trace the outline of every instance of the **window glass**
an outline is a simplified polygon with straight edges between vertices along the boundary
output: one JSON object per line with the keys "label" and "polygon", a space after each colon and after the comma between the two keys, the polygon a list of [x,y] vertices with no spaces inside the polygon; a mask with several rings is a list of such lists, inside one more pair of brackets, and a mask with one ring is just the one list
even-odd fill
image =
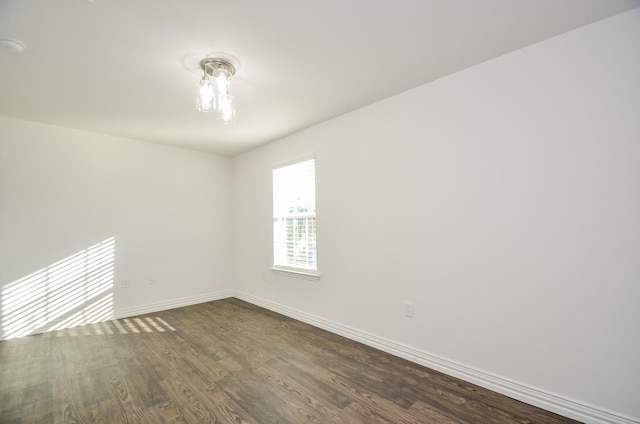
{"label": "window glass", "polygon": [[315,159],[310,159],[290,165],[277,168],[273,170],[273,223],[274,267],[317,271],[316,230],[315,168]]}

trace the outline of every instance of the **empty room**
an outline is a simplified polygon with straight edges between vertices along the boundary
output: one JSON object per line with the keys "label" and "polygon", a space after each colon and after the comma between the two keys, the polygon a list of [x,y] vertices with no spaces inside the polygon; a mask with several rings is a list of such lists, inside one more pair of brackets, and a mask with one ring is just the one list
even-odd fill
{"label": "empty room", "polygon": [[408,0],[300,1],[0,0],[0,423],[537,423],[640,424],[640,0]]}

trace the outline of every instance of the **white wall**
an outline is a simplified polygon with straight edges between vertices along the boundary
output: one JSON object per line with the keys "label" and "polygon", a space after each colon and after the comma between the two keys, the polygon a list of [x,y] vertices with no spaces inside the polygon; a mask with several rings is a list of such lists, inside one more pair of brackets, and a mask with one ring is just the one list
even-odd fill
{"label": "white wall", "polygon": [[[640,235],[640,8],[507,55],[351,113],[237,157],[234,163],[235,277],[237,291],[252,298],[406,346],[551,394],[621,416],[640,417]],[[316,283],[271,274],[271,165],[316,153],[320,281]],[[415,301],[415,319],[403,318],[403,301]]]}
{"label": "white wall", "polygon": [[[27,301],[22,310],[37,300],[48,304],[39,309],[52,308],[53,297],[62,295],[61,305],[56,306],[70,316],[84,305],[68,306],[73,303],[70,294],[56,289],[58,294],[41,295],[42,290],[51,290],[54,279],[27,282],[24,278],[39,270],[50,271],[51,266],[100,242],[114,238],[113,275],[102,287],[112,299],[111,312],[116,317],[211,299],[232,287],[232,267],[231,192],[232,160],[228,158],[92,133],[0,117],[0,281],[5,334],[8,326],[7,304],[19,295],[13,287],[18,287]],[[63,285],[82,291],[82,285],[69,279]],[[63,317],[49,317],[43,328]],[[121,288],[123,278],[131,280],[129,288]],[[23,330],[38,330],[37,325],[28,324]],[[148,276],[155,276],[156,284],[147,284]],[[21,320],[34,319],[32,314],[25,314]],[[85,267],[80,272],[93,272]]]}

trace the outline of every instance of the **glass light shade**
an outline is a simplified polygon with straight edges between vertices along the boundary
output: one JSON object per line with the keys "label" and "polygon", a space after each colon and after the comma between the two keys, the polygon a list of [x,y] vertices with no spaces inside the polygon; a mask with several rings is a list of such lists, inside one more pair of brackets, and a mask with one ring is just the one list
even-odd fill
{"label": "glass light shade", "polygon": [[230,94],[230,90],[229,77],[230,76],[226,70],[221,68],[218,68],[213,71],[214,87],[216,94],[225,95]]}
{"label": "glass light shade", "polygon": [[216,108],[218,112],[218,119],[226,124],[232,124],[235,119],[235,104],[233,96],[227,94],[225,95],[220,94],[216,96]]}
{"label": "glass light shade", "polygon": [[200,82],[200,84],[196,100],[196,106],[197,110],[207,113],[214,110],[214,88],[210,81],[207,77],[203,77]]}

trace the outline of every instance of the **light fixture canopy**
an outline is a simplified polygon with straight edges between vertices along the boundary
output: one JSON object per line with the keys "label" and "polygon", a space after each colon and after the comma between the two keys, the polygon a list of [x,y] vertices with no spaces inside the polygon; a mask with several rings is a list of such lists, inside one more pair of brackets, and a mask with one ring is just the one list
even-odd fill
{"label": "light fixture canopy", "polygon": [[203,73],[199,87],[196,104],[198,110],[206,113],[213,112],[217,114],[219,120],[226,124],[232,124],[235,118],[235,102],[231,92],[230,77],[235,74],[236,69],[228,60],[220,58],[206,58],[199,62]]}

